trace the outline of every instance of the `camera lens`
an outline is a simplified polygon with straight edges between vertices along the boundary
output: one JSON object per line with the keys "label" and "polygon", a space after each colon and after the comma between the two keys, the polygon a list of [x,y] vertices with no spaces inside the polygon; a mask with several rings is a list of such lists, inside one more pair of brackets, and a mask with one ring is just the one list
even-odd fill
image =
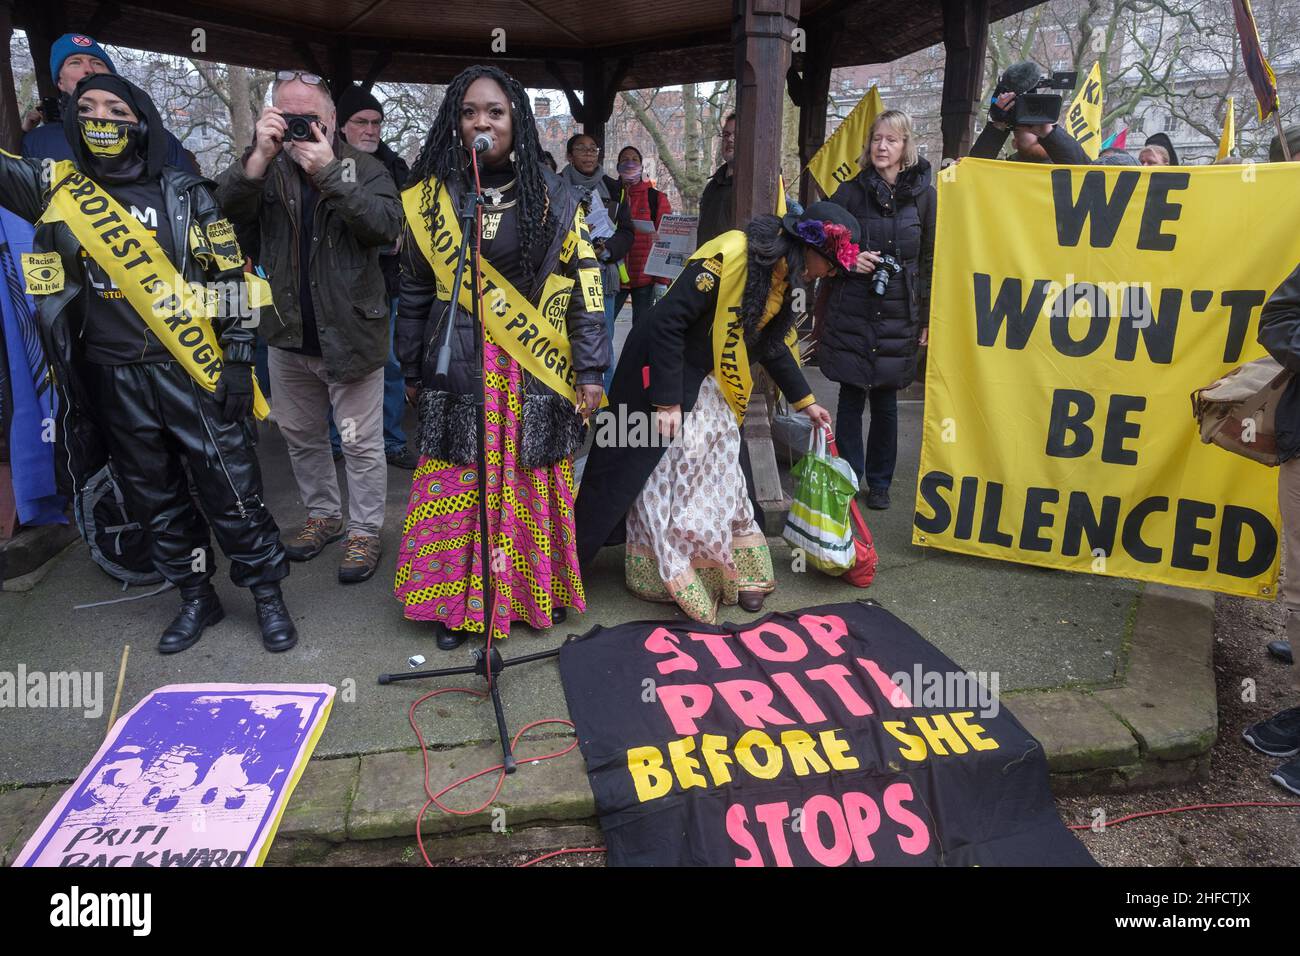
{"label": "camera lens", "polygon": [[288,138],[292,140],[308,140],[312,139],[310,122],[305,117],[294,117],[289,120],[287,126]]}

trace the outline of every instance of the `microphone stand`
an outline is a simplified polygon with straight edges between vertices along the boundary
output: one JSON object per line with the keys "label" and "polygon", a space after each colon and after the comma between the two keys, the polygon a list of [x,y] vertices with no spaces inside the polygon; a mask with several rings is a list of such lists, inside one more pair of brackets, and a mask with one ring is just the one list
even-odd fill
{"label": "microphone stand", "polygon": [[[383,685],[398,681],[474,673],[486,679],[493,704],[502,751],[505,774],[513,774],[517,769],[499,690],[498,678],[504,667],[557,655],[558,650],[505,661],[491,644],[496,610],[496,597],[489,518],[486,441],[487,394],[485,359],[485,333],[481,309],[481,211],[484,201],[479,175],[478,150],[472,145],[469,149],[473,174],[473,189],[467,190],[464,207],[460,212],[462,235],[446,326],[436,359],[435,384],[445,388],[451,360],[452,336],[459,307],[459,295],[466,266],[470,267],[472,284],[472,313],[479,375],[478,413],[476,424],[477,446],[477,484],[479,503],[480,553],[486,648],[474,651],[473,666],[379,675],[378,682]],[[475,254],[469,257],[470,232],[475,236]]]}

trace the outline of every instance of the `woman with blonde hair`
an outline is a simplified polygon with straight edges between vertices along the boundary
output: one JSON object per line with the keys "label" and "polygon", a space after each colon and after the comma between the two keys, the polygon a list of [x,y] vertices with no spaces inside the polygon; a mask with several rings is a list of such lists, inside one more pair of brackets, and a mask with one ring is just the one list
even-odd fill
{"label": "woman with blonde hair", "polygon": [[[861,250],[853,270],[833,284],[819,350],[821,372],[840,385],[836,425],[839,449],[866,487],[868,508],[889,508],[889,491],[897,456],[897,392],[911,383],[916,373],[919,349],[927,335],[935,218],[935,191],[931,183],[931,164],[919,155],[911,117],[899,110],[887,110],[873,120],[860,162],[863,171],[837,189],[831,201],[847,210],[860,223]],[[861,416],[869,403],[871,411],[870,430],[864,451]]]}

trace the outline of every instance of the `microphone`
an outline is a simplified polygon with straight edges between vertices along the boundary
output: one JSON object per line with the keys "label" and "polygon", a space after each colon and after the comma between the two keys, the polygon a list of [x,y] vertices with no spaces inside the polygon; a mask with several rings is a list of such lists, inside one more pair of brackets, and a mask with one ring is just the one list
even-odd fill
{"label": "microphone", "polygon": [[1001,76],[995,90],[994,97],[1005,92],[1013,92],[1019,95],[1028,93],[1037,87],[1043,78],[1043,71],[1039,66],[1031,61],[1025,61],[1011,65]]}
{"label": "microphone", "polygon": [[494,140],[488,133],[479,133],[474,139],[470,148],[476,153],[482,153],[491,150],[494,145]]}

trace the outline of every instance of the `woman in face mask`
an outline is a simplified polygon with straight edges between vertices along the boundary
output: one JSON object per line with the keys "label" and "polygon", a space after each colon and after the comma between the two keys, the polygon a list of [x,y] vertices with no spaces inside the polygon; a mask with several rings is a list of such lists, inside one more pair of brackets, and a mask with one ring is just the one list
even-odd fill
{"label": "woman in face mask", "polygon": [[624,303],[631,297],[634,324],[643,320],[653,305],[659,293],[667,286],[669,280],[645,274],[645,267],[663,217],[673,211],[668,196],[644,179],[642,155],[636,147],[628,145],[620,151],[617,168],[622,196],[630,210],[634,232],[634,239],[625,261],[627,277],[622,283],[615,304],[615,314],[622,310]]}
{"label": "woman in face mask", "polygon": [[165,165],[167,146],[160,117],[147,94],[119,76],[98,74],[85,77],[77,86],[63,124],[76,161],[55,163],[51,179],[40,161],[0,155],[0,203],[37,224],[32,253],[22,257],[27,291],[34,295],[45,352],[60,390],[60,467],[81,489],[109,460],[131,516],[150,531],[152,560],[160,573],[180,590],[181,609],[162,635],[158,650],[171,654],[190,647],[225,614],[211,582],[216,567],[208,536],[209,525],[230,562],[234,584],[252,589],[265,648],[274,652],[289,649],[298,639],[278,583],[289,571],[276,524],[264,505],[260,470],[245,428],[248,416],[267,412],[252,374],[254,315],[243,316],[243,260],[230,223],[221,214],[206,179]]}
{"label": "woman in face mask", "polygon": [[[560,173],[561,178],[571,185],[583,203],[601,271],[607,334],[610,342],[615,343],[616,296],[622,280],[623,262],[631,248],[635,236],[630,209],[621,192],[619,181],[603,174],[600,147],[590,135],[580,133],[570,137],[566,146],[566,157],[569,163]],[[602,383],[607,391],[612,380],[614,366],[612,362]]]}

